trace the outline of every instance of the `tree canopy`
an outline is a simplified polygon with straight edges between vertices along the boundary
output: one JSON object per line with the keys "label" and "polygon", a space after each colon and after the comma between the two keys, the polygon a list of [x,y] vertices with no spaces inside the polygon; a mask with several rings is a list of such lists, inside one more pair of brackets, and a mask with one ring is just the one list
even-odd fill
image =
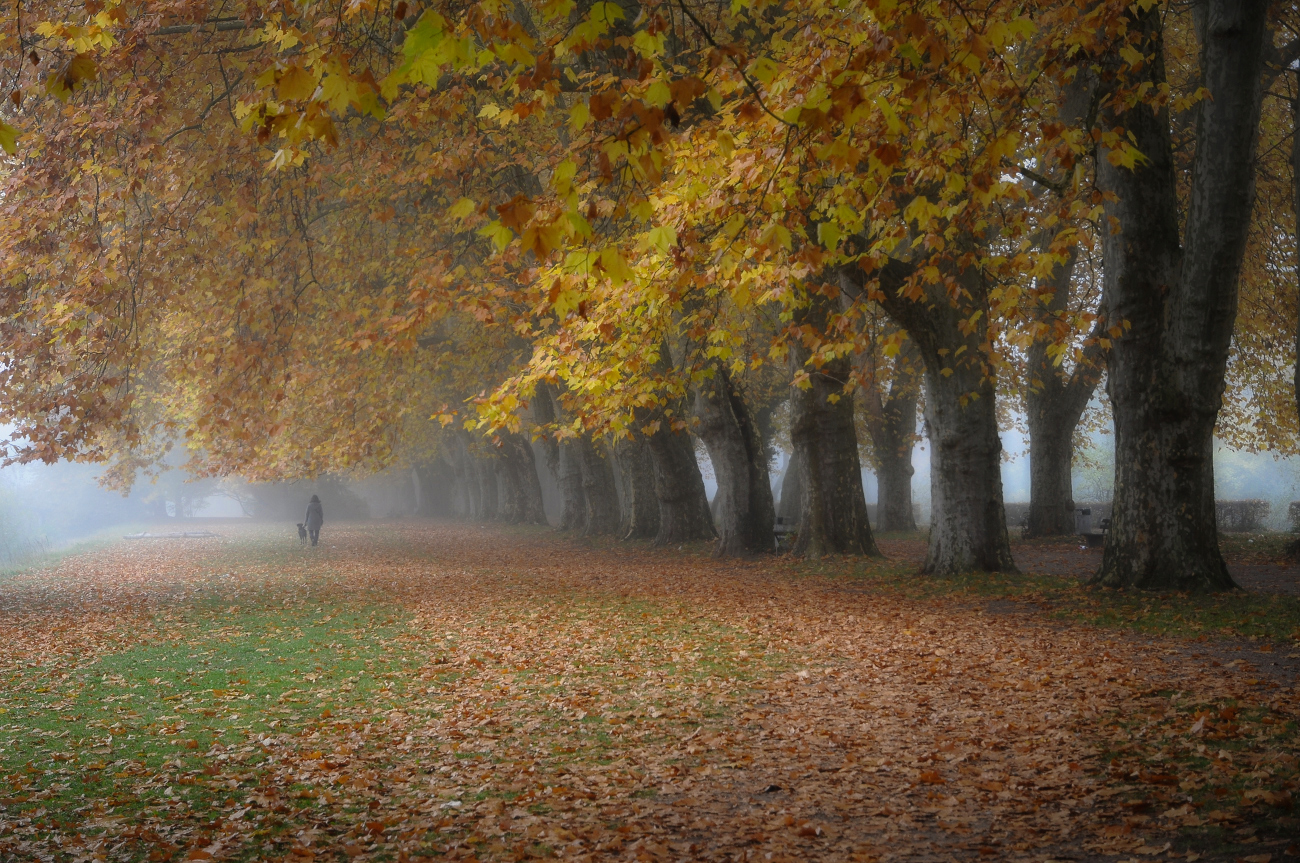
{"label": "tree canopy", "polygon": [[[1112,345],[1135,323],[1103,302],[1104,239],[1122,229],[1110,209],[1123,193],[1099,180],[1099,167],[1137,174],[1152,161],[1123,118],[1136,106],[1168,116],[1180,208],[1194,191],[1193,143],[1207,101],[1205,37],[1198,37],[1195,9],[1111,0],[958,3],[947,0],[668,2],[194,2],[26,2],[0,41],[10,98],[0,115],[4,200],[0,221],[4,371],[0,409],[13,423],[10,459],[107,459],[122,484],[182,441],[199,472],[269,478],[415,462],[445,446],[449,430],[620,439],[695,428],[690,396],[719,377],[760,407],[834,377],[827,403],[885,383],[893,368],[924,375],[932,429],[980,404],[996,424],[994,401],[1070,389],[1075,426]],[[1288,371],[1295,363],[1294,222],[1289,209],[1295,76],[1286,67],[1295,9],[1277,3],[1267,12],[1269,52],[1241,306],[1218,433],[1235,444],[1294,451],[1297,425]],[[558,411],[535,409],[540,385],[553,389]]]}

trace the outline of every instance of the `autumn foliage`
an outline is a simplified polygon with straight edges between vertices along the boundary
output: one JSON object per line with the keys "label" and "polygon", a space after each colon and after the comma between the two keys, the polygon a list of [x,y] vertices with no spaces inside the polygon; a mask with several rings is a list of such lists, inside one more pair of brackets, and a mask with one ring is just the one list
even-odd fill
{"label": "autumn foliage", "polygon": [[[1110,349],[1142,342],[1169,353],[1170,368],[1185,368],[1175,332],[1154,336],[1152,326],[1202,308],[1223,321],[1195,391],[1170,396],[1182,411],[1213,412],[1219,436],[1281,451],[1296,445],[1293,409],[1283,410],[1295,315],[1290,299],[1274,300],[1276,273],[1292,268],[1292,229],[1266,213],[1289,189],[1285,68],[1293,9],[1219,3],[1207,12],[1200,43],[1194,13],[1147,2],[28,2],[4,40],[1,412],[14,423],[8,455],[18,462],[65,458],[107,461],[122,486],[157,464],[168,449],[183,446],[195,472],[257,479],[500,457],[516,436],[549,441],[555,472],[569,444],[603,459],[628,440],[662,480],[690,458],[662,436],[699,433],[709,392],[737,408],[709,449],[744,438],[749,489],[765,484],[777,406],[790,399],[793,458],[808,479],[798,551],[870,553],[861,489],[835,479],[856,472],[858,439],[851,406],[863,388],[880,387],[904,348],[923,381],[937,476],[978,477],[968,489],[939,486],[927,573],[1011,569],[999,476],[999,423],[1021,402],[1059,427],[1054,446],[1038,448],[1065,479],[1034,526],[1069,531],[1069,462],[1074,428],[1109,362],[1111,383],[1130,354]],[[1221,272],[1194,288],[1134,306],[1120,288],[1122,207],[1140,194],[1112,178],[1169,176],[1160,200],[1170,226],[1206,184],[1214,146],[1183,147],[1230,109],[1261,194],[1229,213],[1225,202],[1208,216],[1244,225],[1254,206],[1248,241],[1225,238]],[[1125,572],[1106,560],[1115,584],[1221,589],[1232,586],[1214,548],[1193,548],[1213,509],[1198,509],[1194,526],[1165,526],[1169,571],[1142,560]],[[746,512],[725,511],[690,535],[748,535],[746,550],[770,550],[770,506],[737,491]],[[1181,508],[1121,492],[1165,485],[1171,466],[1153,463],[1121,480],[1115,536],[1138,523],[1129,511]],[[1240,66],[1232,57],[1254,58],[1263,86],[1235,100],[1215,70]],[[1164,238],[1191,261],[1223,234],[1223,224]],[[670,502],[700,495],[656,485],[663,542],[682,520]],[[1213,421],[1168,460],[1212,458]],[[609,496],[614,482],[586,471],[587,501]],[[1161,128],[1138,146],[1142,110]],[[1142,436],[1117,423],[1121,447]]]}

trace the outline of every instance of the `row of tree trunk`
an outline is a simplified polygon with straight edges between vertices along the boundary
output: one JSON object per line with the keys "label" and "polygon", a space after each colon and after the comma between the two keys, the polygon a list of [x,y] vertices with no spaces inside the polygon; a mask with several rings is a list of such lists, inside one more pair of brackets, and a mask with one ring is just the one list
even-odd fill
{"label": "row of tree trunk", "polygon": [[[423,468],[417,472],[417,488],[441,479],[454,490],[450,508],[454,514],[480,521],[500,521],[523,524],[547,524],[541,485],[532,449],[524,436],[516,433],[504,433],[498,437],[499,447],[473,440],[465,431],[450,435],[451,445],[443,455],[442,464]],[[434,512],[434,504],[430,502],[419,507],[421,512]]]}
{"label": "row of tree trunk", "polygon": [[[672,428],[666,412],[641,417],[647,432],[608,445],[585,435],[563,439],[547,434],[537,438],[538,452],[555,483],[560,503],[558,529],[588,535],[610,535],[625,539],[649,539],[660,546],[716,538],[716,556],[743,556],[776,551],[776,510],[770,472],[771,450],[753,406],[722,364],[715,365],[694,393],[695,430],[708,452],[719,488],[711,511],[691,435]],[[868,521],[851,393],[845,391],[850,361],[845,357],[817,371],[807,389],[793,389],[791,438],[793,447],[782,496],[785,507],[797,514],[797,554],[815,556],[832,553],[879,555]],[[455,492],[454,512],[472,519],[546,524],[533,449],[521,434],[502,433],[493,447],[460,431],[443,458]],[[906,459],[906,477],[886,487],[904,499],[879,510],[895,529],[911,528],[910,456],[915,427],[916,393],[891,399],[892,432],[900,443],[898,459]],[[534,419],[542,426],[553,425],[563,412],[554,388],[542,383],[533,402]],[[798,348],[792,361],[800,368],[808,358],[808,349]],[[813,307],[814,325],[824,325],[827,309]],[[911,411],[902,407],[910,397]]]}

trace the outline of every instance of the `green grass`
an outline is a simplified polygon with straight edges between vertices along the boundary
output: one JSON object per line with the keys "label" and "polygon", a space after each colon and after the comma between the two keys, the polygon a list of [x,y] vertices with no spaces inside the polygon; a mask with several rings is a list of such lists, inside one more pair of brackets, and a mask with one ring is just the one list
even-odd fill
{"label": "green grass", "polygon": [[1287,555],[1287,547],[1297,539],[1297,535],[1290,533],[1266,532],[1262,533],[1221,533],[1219,539],[1221,552],[1227,557],[1274,561],[1284,560]]}
{"label": "green grass", "polygon": [[67,558],[101,549],[120,542],[125,534],[146,530],[150,527],[142,523],[124,523],[105,528],[54,549],[29,555],[20,560],[0,564],[0,583],[8,578],[50,566]]}
{"label": "green grass", "polygon": [[[235,612],[197,610],[185,621],[194,627],[184,640],[161,639],[106,656],[54,682],[37,673],[11,677],[0,696],[0,770],[7,775],[9,797],[38,796],[46,807],[71,805],[91,796],[114,796],[118,777],[159,771],[170,761],[181,772],[202,766],[203,756],[216,744],[238,747],[256,735],[279,729],[297,731],[329,720],[321,715],[365,704],[396,703],[402,684],[402,657],[385,649],[403,629],[388,609],[317,608],[310,610]],[[140,807],[155,802],[156,794],[134,802]],[[247,761],[252,767],[262,758],[256,754]]]}
{"label": "green grass", "polygon": [[[459,676],[496,675],[501,691],[485,701],[501,719],[501,739],[491,751],[479,751],[471,740],[453,744],[454,759],[485,766],[519,758],[523,740],[544,741],[553,763],[608,763],[616,759],[631,737],[643,745],[681,734],[679,728],[726,715],[730,706],[707,697],[697,702],[695,718],[679,715],[672,688],[709,679],[752,680],[784,667],[782,655],[768,655],[731,629],[687,623],[655,603],[619,598],[550,598],[532,610],[559,619],[570,631],[619,625],[622,638],[562,676],[512,665],[509,656],[493,650],[490,638],[449,637],[413,628],[409,610],[364,589],[338,590],[347,576],[330,570],[327,557],[312,565],[298,549],[239,541],[213,548],[192,593],[153,615],[154,630],[133,633],[129,646],[85,663],[19,669],[0,687],[0,803],[10,824],[27,818],[44,844],[62,835],[108,836],[114,829],[94,826],[96,816],[147,826],[158,836],[117,857],[142,860],[161,847],[165,859],[180,859],[199,840],[178,835],[218,823],[247,806],[257,826],[236,860],[283,853],[319,810],[338,823],[365,818],[364,792],[304,784],[272,795],[273,804],[257,803],[269,778],[283,771],[285,758],[326,759],[341,740],[357,739],[368,770],[411,759],[411,754],[385,751],[383,735],[352,734],[375,715],[397,707],[418,721],[453,707]],[[638,700],[625,646],[644,639],[634,663],[663,673],[674,684],[650,701]],[[546,799],[496,787],[471,792],[465,802],[497,796],[534,811]],[[222,579],[228,570],[246,574],[239,585]],[[746,646],[760,657],[743,663],[736,656]],[[574,705],[588,703],[588,715],[574,719]],[[491,632],[492,622],[485,620],[478,637]]]}

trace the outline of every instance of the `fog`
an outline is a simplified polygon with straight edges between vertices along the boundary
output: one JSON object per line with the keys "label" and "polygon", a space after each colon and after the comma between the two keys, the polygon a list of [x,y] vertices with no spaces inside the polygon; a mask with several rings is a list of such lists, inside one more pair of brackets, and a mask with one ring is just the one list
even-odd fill
{"label": "fog", "polygon": [[[236,480],[195,479],[174,465],[154,479],[142,477],[127,496],[99,485],[100,466],[62,462],[52,465],[16,466],[0,470],[0,569],[28,564],[84,542],[115,539],[126,533],[178,529],[178,525],[217,525],[230,519],[287,522],[300,520],[308,498],[318,493],[325,502],[328,519],[336,521],[409,516],[419,510],[421,490],[408,471],[398,470],[359,480],[324,478],[313,481],[252,485]],[[1288,511],[1291,501],[1300,500],[1300,459],[1237,451],[1219,445],[1215,454],[1216,497],[1221,500],[1260,499],[1269,502],[1268,529],[1289,531]],[[1075,502],[1107,502],[1113,494],[1113,436],[1104,431],[1093,434],[1075,464],[1073,484]],[[1028,440],[1014,427],[1002,432],[1004,497],[1008,504],[1027,503],[1030,497]],[[922,438],[913,451],[913,496],[919,523],[928,523],[930,515],[929,443]],[[556,521],[560,501],[543,465],[543,480],[548,516]],[[778,497],[790,454],[779,452],[772,467],[773,494]],[[700,461],[707,492],[712,499],[718,486],[701,446]],[[878,490],[872,471],[862,470],[866,501],[875,504]],[[436,498],[443,490],[428,487],[422,493]]]}

